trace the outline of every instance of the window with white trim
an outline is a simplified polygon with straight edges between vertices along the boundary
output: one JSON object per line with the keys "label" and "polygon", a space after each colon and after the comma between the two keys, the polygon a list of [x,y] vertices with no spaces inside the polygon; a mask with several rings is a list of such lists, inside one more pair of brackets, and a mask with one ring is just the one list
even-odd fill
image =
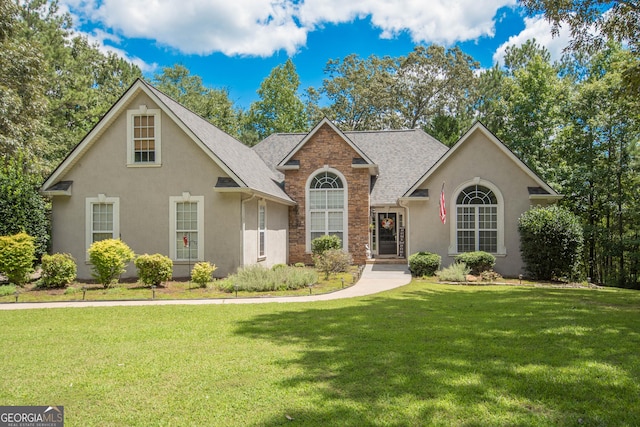
{"label": "window with white trim", "polygon": [[176,261],[197,261],[204,259],[204,246],[203,242],[204,230],[204,196],[192,196],[188,193],[184,193],[181,197],[170,197],[170,258]]}
{"label": "window with white trim", "polygon": [[498,202],[494,193],[487,187],[475,184],[467,187],[460,192],[456,201],[456,222],[457,252],[483,251],[493,253],[498,253],[498,234],[499,229],[498,218]]}
{"label": "window with white trim", "polygon": [[328,171],[323,171],[313,177],[308,188],[308,205],[309,213],[308,220],[309,224],[310,240],[325,235],[335,235],[339,237],[344,245],[345,211],[345,191],[342,179],[335,173]]}
{"label": "window with white trim", "polygon": [[148,109],[142,104],[139,109],[127,111],[127,164],[130,166],[156,166],[160,164],[161,160],[161,115],[159,109]]}
{"label": "window with white trim", "polygon": [[261,201],[258,205],[258,258],[265,258],[266,256],[266,206],[265,202]]}
{"label": "window with white trim", "polygon": [[103,193],[94,198],[86,198],[86,245],[87,249],[95,242],[102,240],[114,238],[119,238],[119,197],[106,197]]}

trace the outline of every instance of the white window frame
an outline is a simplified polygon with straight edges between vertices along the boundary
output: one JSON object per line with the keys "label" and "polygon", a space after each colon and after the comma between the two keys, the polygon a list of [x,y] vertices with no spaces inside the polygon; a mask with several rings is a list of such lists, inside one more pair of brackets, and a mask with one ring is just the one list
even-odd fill
{"label": "white window frame", "polygon": [[[496,185],[489,181],[477,177],[472,180],[464,182],[457,187],[451,195],[448,202],[452,209],[453,218],[450,222],[450,243],[448,251],[449,255],[454,256],[460,254],[458,250],[457,228],[458,220],[458,207],[467,205],[458,205],[457,200],[460,193],[468,187],[476,185],[483,186],[492,191],[495,196],[497,201],[497,205],[487,205],[497,207],[497,238],[496,251],[492,255],[499,256],[506,256],[507,252],[504,242],[504,229],[505,225],[504,214],[504,198],[502,193]],[[476,238],[476,248],[479,243]]]}
{"label": "white window frame", "polygon": [[[161,109],[147,109],[145,105],[141,105],[137,110],[127,110],[127,167],[157,167],[161,165]],[[154,129],[155,151],[155,160],[152,162],[135,162],[135,147],[133,133],[134,135],[134,117],[139,115],[154,116]]]}
{"label": "white window frame", "polygon": [[334,174],[342,181],[343,199],[343,216],[342,243],[344,251],[348,251],[348,201],[348,183],[344,175],[338,170],[326,166],[316,170],[309,175],[305,185],[305,218],[306,252],[311,253],[311,213],[312,211],[310,207],[310,186],[314,178],[319,174],[327,172]]}
{"label": "white window frame", "polygon": [[[94,205],[107,204],[111,204],[113,208],[112,238],[116,239],[120,237],[120,229],[119,212],[120,202],[119,197],[108,197],[104,194],[100,194],[96,197],[89,197],[85,199],[85,223],[86,249],[87,251],[93,242],[93,237],[94,233],[93,226],[93,209]],[[87,259],[88,261],[88,253],[85,251]]]}
{"label": "white window frame", "polygon": [[258,204],[257,228],[258,232],[258,245],[257,249],[258,255],[258,260],[262,260],[266,259],[267,249],[267,208],[265,200],[261,200]]}
{"label": "white window frame", "polygon": [[[169,255],[172,260],[176,262],[187,262],[204,261],[204,251],[205,243],[204,216],[204,196],[193,196],[186,192],[179,196],[171,196],[169,206],[170,206],[169,217]],[[176,236],[177,231],[176,227],[177,221],[177,214],[176,209],[178,203],[186,203],[184,202],[197,203],[197,228],[198,238],[197,259],[177,259],[177,246],[178,240]]]}

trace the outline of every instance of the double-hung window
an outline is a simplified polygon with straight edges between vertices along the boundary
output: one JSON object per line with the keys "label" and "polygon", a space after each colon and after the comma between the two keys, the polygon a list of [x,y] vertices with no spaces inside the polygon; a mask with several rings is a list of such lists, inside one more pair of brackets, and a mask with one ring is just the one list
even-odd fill
{"label": "double-hung window", "polygon": [[204,196],[192,196],[188,193],[184,193],[182,196],[170,197],[170,257],[176,261],[195,261],[204,259],[204,247],[203,243],[204,229]]}
{"label": "double-hung window", "polygon": [[86,247],[89,248],[92,243],[102,240],[114,238],[119,238],[119,197],[106,197],[103,193],[94,198],[86,198]]}
{"label": "double-hung window", "polygon": [[156,109],[148,109],[144,106],[140,106],[139,110],[129,110],[127,113],[127,157],[128,155],[127,164],[130,166],[156,166],[160,165],[161,159],[161,137],[160,133],[161,125],[161,117],[160,110]]}

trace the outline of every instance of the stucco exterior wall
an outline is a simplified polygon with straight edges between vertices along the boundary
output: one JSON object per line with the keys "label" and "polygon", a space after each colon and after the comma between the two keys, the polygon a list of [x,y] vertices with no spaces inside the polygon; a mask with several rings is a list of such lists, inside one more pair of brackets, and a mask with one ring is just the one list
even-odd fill
{"label": "stucco exterior wall", "polygon": [[276,264],[286,264],[288,261],[288,253],[287,249],[288,243],[288,206],[270,201],[264,201],[266,208],[266,224],[265,257],[259,257],[258,222],[258,206],[260,199],[256,198],[252,198],[244,203],[243,260],[242,265],[250,265],[259,264],[269,268]]}
{"label": "stucco exterior wall", "polygon": [[354,264],[364,264],[366,260],[365,245],[369,243],[368,225],[369,221],[369,195],[370,177],[368,169],[352,168],[353,157],[360,157],[353,148],[338,134],[329,126],[325,124],[316,131],[305,145],[291,158],[300,162],[300,168],[296,170],[289,170],[285,172],[286,192],[298,205],[289,208],[289,263],[302,262],[308,264],[312,262],[311,255],[307,250],[306,221],[306,184],[309,177],[323,168],[327,167],[339,171],[346,179],[345,187],[348,195],[348,220],[345,231],[348,235],[348,250],[352,255]]}
{"label": "stucco exterior wall", "polygon": [[[524,271],[520,251],[520,238],[517,228],[517,222],[520,215],[532,206],[527,187],[539,185],[528,175],[507,155],[492,142],[481,131],[475,131],[419,188],[428,188],[430,196],[428,201],[409,202],[409,254],[421,251],[437,252],[442,258],[442,266],[447,266],[454,262],[456,229],[456,196],[467,184],[471,185],[477,180],[490,183],[501,192],[504,203],[504,254],[498,254],[495,270],[505,276],[516,276]],[[447,222],[444,226],[439,219],[439,202],[440,190],[444,182],[447,213]]]}
{"label": "stucco exterior wall", "polygon": [[[87,197],[96,197],[100,194],[119,198],[120,238],[138,254],[159,253],[169,256],[170,236],[169,226],[170,197],[188,193],[192,196],[204,196],[204,260],[217,264],[216,276],[223,276],[233,272],[241,259],[241,202],[239,194],[218,193],[213,190],[218,176],[227,176],[225,172],[190,139],[166,114],[162,113],[161,141],[162,145],[162,165],[158,167],[126,167],[127,148],[126,111],[123,112],[108,126],[91,147],[61,180],[73,180],[72,197],[58,196],[53,198],[52,234],[53,252],[69,252],[78,260],[78,279],[86,279],[91,277],[90,265],[86,262],[86,229],[85,206]],[[138,94],[127,107],[136,110],[143,103],[150,109],[158,108],[145,94]],[[186,278],[189,274],[189,262],[174,262],[174,276]],[[135,276],[135,267],[131,264],[124,277]]]}

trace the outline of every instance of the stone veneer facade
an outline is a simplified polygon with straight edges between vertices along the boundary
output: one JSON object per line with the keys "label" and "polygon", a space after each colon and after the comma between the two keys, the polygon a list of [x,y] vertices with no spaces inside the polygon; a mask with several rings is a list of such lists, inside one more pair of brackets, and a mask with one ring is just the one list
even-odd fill
{"label": "stone veneer facade", "polygon": [[325,124],[315,132],[307,142],[295,154],[291,159],[300,161],[299,169],[285,171],[285,190],[298,205],[289,208],[289,263],[302,262],[308,264],[312,263],[311,254],[306,251],[306,190],[305,186],[310,175],[327,166],[339,171],[343,174],[346,180],[343,184],[347,190],[348,200],[348,223],[344,232],[348,237],[348,250],[353,257],[354,264],[361,265],[366,262],[366,250],[365,245],[369,243],[369,233],[370,211],[369,201],[370,185],[370,172],[368,168],[353,168],[352,163],[354,158],[360,157],[356,151],[338,134],[329,125]]}

